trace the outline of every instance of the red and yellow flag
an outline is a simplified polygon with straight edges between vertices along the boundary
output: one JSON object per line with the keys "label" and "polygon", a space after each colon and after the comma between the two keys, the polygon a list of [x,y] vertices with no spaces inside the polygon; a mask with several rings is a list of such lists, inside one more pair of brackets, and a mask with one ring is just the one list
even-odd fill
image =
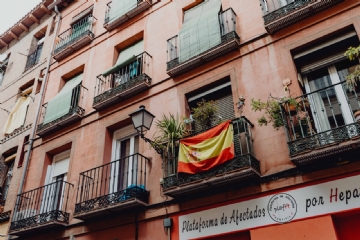
{"label": "red and yellow flag", "polygon": [[230,120],[229,120],[205,132],[190,138],[182,139],[180,143],[178,162],[178,172],[194,174],[206,171],[225,162],[234,158],[233,129],[233,127]]}

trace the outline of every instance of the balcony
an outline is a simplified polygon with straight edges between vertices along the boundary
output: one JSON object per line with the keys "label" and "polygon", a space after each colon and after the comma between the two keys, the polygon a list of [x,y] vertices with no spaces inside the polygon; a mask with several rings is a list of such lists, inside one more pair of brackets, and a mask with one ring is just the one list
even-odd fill
{"label": "balcony", "polygon": [[9,231],[9,234],[18,236],[27,235],[29,232],[47,229],[67,225],[69,221],[68,202],[69,198],[71,198],[71,193],[73,185],[64,181],[58,181],[24,193],[17,196],[14,212]]}
{"label": "balcony", "polygon": [[291,160],[294,164],[299,165],[314,164],[335,161],[339,161],[339,159],[348,160],[360,153],[360,122],[354,120],[354,113],[360,109],[359,91],[349,91],[343,83],[339,83],[304,95],[296,99],[298,107],[294,108],[289,106],[289,104],[283,104],[281,108],[284,120]]}
{"label": "balcony", "polygon": [[[236,31],[236,15],[232,8],[230,8],[220,13],[219,18],[220,27],[221,35],[221,42],[217,46],[213,47],[206,51],[183,62],[179,62],[180,50],[178,46],[180,46],[180,41],[178,35],[171,38],[167,41],[168,48],[167,53],[167,74],[172,77],[178,76],[179,75],[204,64],[210,61],[235,50],[240,47],[240,39]],[[195,43],[195,44],[191,46],[189,50],[200,48],[199,43]],[[208,36],[209,38],[212,36]]]}
{"label": "balcony", "polygon": [[[144,11],[148,9],[151,5],[153,1],[151,0],[137,0],[137,5],[135,6],[126,6],[127,11],[126,9],[125,12],[121,7],[119,11],[119,6],[117,9],[111,8],[113,2],[109,2],[107,5],[105,14],[104,27],[106,29],[109,31],[113,29],[130,19]],[[115,12],[111,12],[113,11],[117,11],[117,13]]]}
{"label": "balcony", "polygon": [[72,27],[68,29],[64,32],[58,35],[58,41],[55,47],[53,57],[58,61],[68,56],[72,53],[79,49],[88,44],[93,40],[95,36],[92,30],[94,18],[91,13],[72,25]]}
{"label": "balcony", "polygon": [[37,48],[34,52],[27,56],[27,62],[25,67],[25,71],[26,71],[36,65],[39,61],[41,54],[43,46],[43,43],[42,43],[38,45]]}
{"label": "balcony", "polygon": [[164,159],[163,165],[165,169],[165,173],[166,177],[163,178],[162,186],[164,194],[175,198],[185,196],[190,194],[200,196],[206,193],[212,192],[213,193],[242,186],[250,183],[260,178],[260,164],[253,154],[253,143],[251,129],[254,125],[244,117],[242,117],[232,121],[234,132],[234,136],[235,158],[224,163],[219,166],[205,172],[197,174],[193,174],[177,173],[177,159]]}
{"label": "balcony", "polygon": [[263,10],[264,16],[263,15],[266,30],[271,34],[275,32],[285,28],[300,21],[312,16],[333,6],[344,1],[345,0],[325,0],[321,1],[315,0],[260,0],[261,5]]}
{"label": "balcony", "polygon": [[84,108],[82,107],[83,103],[83,100],[86,88],[81,85],[77,85],[72,91],[71,101],[69,107],[69,111],[62,116],[54,120],[48,122],[44,122],[47,110],[48,103],[43,104],[42,111],[40,118],[39,124],[37,130],[37,135],[43,137],[56,131],[75,122],[80,120],[83,116],[85,112]]}
{"label": "balcony", "polygon": [[150,160],[140,154],[134,154],[86,171],[79,174],[80,175],[75,207],[74,217],[80,219],[85,220],[101,216],[114,214],[114,213],[139,207],[146,206],[148,201],[149,193],[146,189],[147,173],[148,165]]}
{"label": "balcony", "polygon": [[149,76],[150,68],[152,57],[148,53],[144,52],[137,56],[135,60],[117,70],[113,73],[106,76],[100,75],[97,78],[97,82],[95,88],[95,95],[93,103],[93,108],[99,111],[117,103],[123,100],[147,89],[151,87],[151,79]]}

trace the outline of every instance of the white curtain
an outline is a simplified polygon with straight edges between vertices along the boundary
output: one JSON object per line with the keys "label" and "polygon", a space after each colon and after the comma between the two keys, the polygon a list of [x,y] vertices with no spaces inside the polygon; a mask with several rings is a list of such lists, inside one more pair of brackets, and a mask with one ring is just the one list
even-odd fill
{"label": "white curtain", "polygon": [[15,105],[11,111],[3,128],[4,135],[5,134],[9,134],[13,132],[16,129],[20,127],[24,124],[27,112],[27,109],[31,99],[30,97],[20,97],[15,104]]}
{"label": "white curtain", "polygon": [[179,52],[179,62],[181,63],[208,50],[213,47],[221,43],[221,35],[219,17],[219,13],[221,9],[221,0],[208,0],[203,3],[196,6],[185,12],[184,17],[184,22],[181,30],[179,34],[180,51]]}

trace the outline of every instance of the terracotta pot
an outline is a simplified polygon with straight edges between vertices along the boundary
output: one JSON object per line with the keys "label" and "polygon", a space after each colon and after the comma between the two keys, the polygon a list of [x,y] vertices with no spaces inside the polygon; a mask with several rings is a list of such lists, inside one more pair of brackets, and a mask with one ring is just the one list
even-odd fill
{"label": "terracotta pot", "polygon": [[359,110],[355,112],[354,115],[355,121],[360,121],[360,110]]}

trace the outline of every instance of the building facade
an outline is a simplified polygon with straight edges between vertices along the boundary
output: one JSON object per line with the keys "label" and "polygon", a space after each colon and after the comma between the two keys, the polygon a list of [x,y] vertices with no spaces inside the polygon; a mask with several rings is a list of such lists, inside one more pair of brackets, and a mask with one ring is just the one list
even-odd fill
{"label": "building facade", "polygon": [[[240,239],[248,240],[299,239],[355,239],[360,233],[356,225],[360,223],[359,178],[360,125],[356,118],[360,105],[357,86],[345,86],[347,76],[358,69],[358,58],[351,61],[343,55],[350,46],[360,46],[360,2],[353,0],[311,1],[255,0],[242,1],[230,0],[143,0],[81,1],[43,1],[38,7],[44,14],[23,37],[10,42],[10,36],[21,36],[13,29],[1,37],[2,53],[10,54],[1,86],[1,108],[13,109],[16,103],[24,105],[27,99],[24,95],[12,98],[10,93],[28,93],[28,88],[39,89],[39,98],[33,91],[26,95],[33,97],[18,135],[14,134],[13,125],[19,124],[19,118],[0,117],[8,138],[15,136],[1,144],[4,183],[10,169],[13,173],[4,211],[12,210],[7,234],[22,239]],[[206,162],[195,146],[205,141],[221,142],[218,138],[221,134],[209,138],[209,133],[223,125],[230,129],[230,154],[217,157],[215,147],[211,147]],[[44,46],[38,62],[29,68],[18,54],[27,42],[32,54]],[[185,139],[198,139],[186,154],[192,173],[184,172],[180,155]],[[185,129],[173,138],[163,133],[179,123]],[[21,153],[30,151],[29,159],[24,158],[24,167],[18,167]],[[264,111],[253,111],[257,107],[269,106],[272,112],[263,118]],[[138,117],[145,113],[145,127],[138,127]],[[41,29],[46,39],[31,40]],[[36,101],[41,101],[40,114],[36,116]],[[36,135],[32,138],[29,131],[35,127]],[[49,68],[45,66],[46,58],[51,57]],[[203,107],[212,113],[201,114]],[[57,34],[54,44],[50,34]],[[19,176],[26,172],[23,183]],[[15,160],[14,168],[8,163]],[[8,116],[5,110],[0,116]],[[39,83],[44,85],[42,93]],[[155,116],[151,126],[151,116]]]}
{"label": "building facade", "polygon": [[29,140],[31,130],[33,129],[37,106],[40,100],[40,92],[44,75],[47,60],[49,57],[53,34],[51,27],[53,23],[52,13],[45,6],[52,1],[44,1],[39,4],[13,26],[0,36],[1,59],[0,84],[0,102],[1,108],[0,119],[1,133],[0,141],[1,189],[1,211],[0,215],[1,227],[0,235],[7,235],[9,226],[10,216],[15,205],[18,192],[18,187],[22,177],[24,161],[26,154],[28,150],[26,146]]}

